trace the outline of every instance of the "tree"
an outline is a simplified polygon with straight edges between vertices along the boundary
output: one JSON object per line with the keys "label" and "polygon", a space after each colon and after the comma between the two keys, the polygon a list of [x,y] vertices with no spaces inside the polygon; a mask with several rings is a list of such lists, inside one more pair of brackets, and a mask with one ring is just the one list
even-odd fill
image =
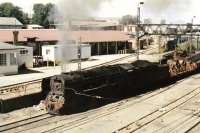
{"label": "tree", "polygon": [[32,23],[41,25],[45,27],[48,27],[49,25],[49,24],[53,23],[53,20],[49,18],[53,18],[51,16],[54,9],[54,6],[56,6],[50,3],[49,3],[45,5],[43,4],[35,4],[33,8],[34,14],[33,13]]}
{"label": "tree", "polygon": [[137,24],[137,17],[136,17],[129,15],[125,15],[127,16],[123,16],[120,21],[121,24],[126,25]]}
{"label": "tree", "polygon": [[7,3],[9,2],[0,4],[0,17],[14,17],[24,24],[28,24],[29,22],[28,14],[24,13],[21,9],[20,7],[16,6],[15,6],[11,3]]}

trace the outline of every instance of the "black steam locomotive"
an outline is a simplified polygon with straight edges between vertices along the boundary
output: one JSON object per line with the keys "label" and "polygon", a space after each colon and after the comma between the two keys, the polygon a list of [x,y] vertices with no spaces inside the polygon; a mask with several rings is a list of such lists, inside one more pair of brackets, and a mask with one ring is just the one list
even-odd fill
{"label": "black steam locomotive", "polygon": [[47,111],[52,114],[58,114],[62,110],[67,108],[67,104],[72,101],[73,96],[82,96],[89,97],[97,99],[106,99],[104,98],[113,99],[117,99],[122,98],[125,96],[132,96],[138,92],[147,91],[150,86],[158,84],[161,82],[171,80],[178,77],[183,75],[188,74],[197,70],[200,68],[200,52],[187,58],[179,58],[168,60],[167,59],[167,63],[161,64],[155,63],[151,63],[147,61],[141,60],[128,64],[120,64],[100,67],[89,70],[79,72],[79,71],[75,72],[65,73],[46,79],[44,79],[45,85],[44,89],[49,91],[45,101]]}
{"label": "black steam locomotive", "polygon": [[78,95],[83,96],[94,97],[98,99],[105,98],[115,99],[116,98],[121,98],[129,95],[134,92],[135,94],[140,88],[140,91],[152,85],[160,82],[170,78],[169,68],[168,65],[160,65],[155,63],[151,63],[147,61],[137,61],[130,64],[121,64],[109,66],[105,66],[86,71],[65,73],[50,78],[50,91],[46,99],[46,108],[49,113],[53,114],[57,114],[60,110],[66,106],[72,95]]}

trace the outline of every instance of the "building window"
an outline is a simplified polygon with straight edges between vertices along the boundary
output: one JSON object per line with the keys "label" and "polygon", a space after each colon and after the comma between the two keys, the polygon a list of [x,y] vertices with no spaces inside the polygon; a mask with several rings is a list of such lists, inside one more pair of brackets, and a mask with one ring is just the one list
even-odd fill
{"label": "building window", "polygon": [[10,65],[16,65],[17,63],[16,54],[12,53],[10,55]]}
{"label": "building window", "polygon": [[28,50],[20,50],[20,54],[23,55],[27,55],[28,54]]}
{"label": "building window", "polygon": [[50,49],[46,49],[46,55],[50,55]]}
{"label": "building window", "polygon": [[7,64],[7,59],[6,54],[0,54],[0,66],[6,66]]}

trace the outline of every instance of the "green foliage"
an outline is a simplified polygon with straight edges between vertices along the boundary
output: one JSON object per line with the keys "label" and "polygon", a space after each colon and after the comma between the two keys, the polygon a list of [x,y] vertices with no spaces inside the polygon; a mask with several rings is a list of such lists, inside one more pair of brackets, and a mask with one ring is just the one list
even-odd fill
{"label": "green foliage", "polygon": [[15,6],[11,3],[5,2],[7,3],[4,3],[0,4],[0,17],[14,17],[18,19],[18,20],[24,24],[28,24],[29,22],[28,14],[24,13],[21,9],[20,7],[16,6]]}
{"label": "green foliage", "polygon": [[53,4],[49,3],[45,5],[43,4],[35,4],[33,8],[34,13],[33,15],[32,22],[33,24],[37,24],[41,25],[45,27],[48,27],[50,23],[51,25],[53,22],[53,20],[49,18],[52,18],[53,12],[55,6]]}

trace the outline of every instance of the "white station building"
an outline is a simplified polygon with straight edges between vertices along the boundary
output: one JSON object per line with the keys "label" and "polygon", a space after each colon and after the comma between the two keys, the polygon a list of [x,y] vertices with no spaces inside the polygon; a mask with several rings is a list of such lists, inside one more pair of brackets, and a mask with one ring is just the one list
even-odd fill
{"label": "white station building", "polygon": [[17,61],[19,66],[22,66],[23,65],[27,68],[33,68],[33,48],[32,47],[22,46],[17,46],[19,49],[20,47],[19,54],[17,54]]}
{"label": "white station building", "polygon": [[[43,61],[51,61],[57,63],[55,64],[60,64],[62,62],[74,60],[77,60],[78,58],[78,46],[74,44],[68,44],[64,45],[63,43],[63,45],[59,44],[60,45],[46,45],[42,46],[42,51]],[[82,44],[80,45],[81,49],[81,59],[87,59],[91,57],[91,46],[88,44]]]}
{"label": "white station building", "polygon": [[6,75],[17,74],[19,66],[23,65],[23,64],[28,68],[34,67],[33,66],[33,52],[32,48],[21,46],[17,46],[5,43],[0,42],[0,75]]}

